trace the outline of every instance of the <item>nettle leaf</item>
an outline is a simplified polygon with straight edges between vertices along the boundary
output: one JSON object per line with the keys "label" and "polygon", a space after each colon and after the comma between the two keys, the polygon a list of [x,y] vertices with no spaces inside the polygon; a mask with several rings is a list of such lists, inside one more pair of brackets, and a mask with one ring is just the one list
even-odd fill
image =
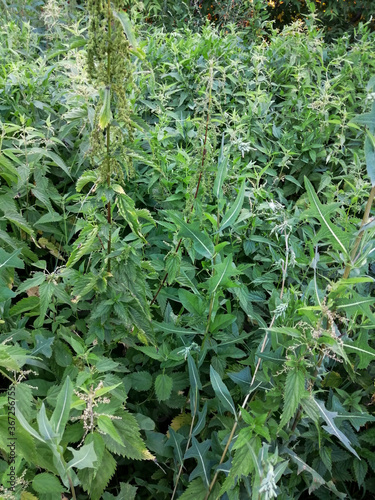
{"label": "nettle leaf", "polygon": [[34,478],[32,482],[32,488],[38,493],[50,493],[59,494],[67,490],[61,484],[57,477],[49,473],[40,473],[42,474],[37,474]]}
{"label": "nettle leaf", "polygon": [[73,391],[73,385],[71,381],[69,376],[67,376],[63,385],[58,395],[57,399],[56,406],[50,420],[52,427],[56,433],[62,437],[64,430],[69,418],[70,406],[72,401]]}
{"label": "nettle leaf", "polygon": [[191,473],[188,480],[192,480],[199,476],[201,477],[207,487],[209,486],[210,482],[210,477],[211,461],[208,461],[207,454],[211,446],[211,440],[207,440],[201,443],[199,443],[195,437],[192,437],[192,446],[185,452],[184,460],[191,458],[195,458],[198,462],[197,466]]}
{"label": "nettle leaf", "polygon": [[194,248],[199,255],[207,258],[212,259],[214,252],[214,245],[210,238],[206,233],[201,231],[197,223],[188,223],[183,220],[179,215],[171,211],[168,211],[167,214],[170,219],[180,228],[179,235],[182,237],[190,238],[193,242]]}
{"label": "nettle leaf", "polygon": [[353,467],[355,477],[359,487],[363,485],[366,475],[368,471],[368,466],[365,460],[354,460]]}
{"label": "nettle leaf", "polygon": [[239,191],[237,197],[235,201],[227,211],[223,217],[220,226],[219,233],[225,229],[230,226],[233,226],[238,216],[243,205],[245,192],[245,182],[244,180]]}
{"label": "nettle leaf", "polygon": [[206,496],[207,492],[207,489],[204,483],[201,478],[198,478],[190,482],[186,490],[179,498],[179,500],[204,500]]}
{"label": "nettle leaf", "polygon": [[94,447],[94,443],[93,442],[83,445],[78,451],[73,448],[69,447],[67,448],[73,453],[73,457],[67,464],[67,470],[74,468],[79,469],[90,468],[94,468],[94,464],[97,460],[97,458]]}
{"label": "nettle leaf", "polygon": [[103,449],[101,460],[97,466],[97,470],[87,468],[79,471],[78,476],[81,482],[82,488],[86,491],[90,493],[90,500],[99,500],[105,497],[103,493],[109,482],[115,473],[117,465],[116,461],[107,449]]}
{"label": "nettle leaf", "polygon": [[305,185],[310,202],[312,206],[308,212],[310,216],[317,218],[321,224],[321,228],[316,237],[317,241],[324,240],[328,240],[335,249],[341,252],[346,256],[348,256],[347,248],[349,247],[350,239],[350,234],[346,233],[336,226],[333,225],[329,219],[329,214],[326,206],[323,206],[320,202],[311,183],[307,177],[305,177]]}
{"label": "nettle leaf", "polygon": [[159,401],[163,401],[168,399],[171,395],[173,384],[173,380],[169,375],[165,374],[159,374],[156,378],[155,383],[155,387],[156,395]]}
{"label": "nettle leaf", "polygon": [[175,279],[178,275],[180,270],[181,261],[181,257],[180,253],[176,253],[174,252],[167,255],[165,269],[168,274],[168,284],[172,284]]}
{"label": "nettle leaf", "polygon": [[362,330],[357,339],[357,340],[351,343],[347,342],[347,341],[343,343],[345,350],[350,353],[354,353],[358,355],[360,360],[358,365],[358,369],[367,369],[369,363],[375,359],[375,350],[371,348],[368,344],[368,333],[366,330]]}
{"label": "nettle leaf", "polygon": [[122,439],[122,444],[113,439],[110,435],[106,434],[103,438],[108,449],[112,452],[134,460],[153,460],[154,458],[152,454],[147,450],[143,441],[140,435],[139,425],[134,416],[127,412],[121,412],[121,419],[113,420],[113,424]]}
{"label": "nettle leaf", "polygon": [[328,411],[325,407],[324,402],[312,398],[312,400],[318,408],[321,416],[325,421],[327,425],[322,427],[330,434],[338,438],[345,447],[350,451],[359,459],[359,457],[357,453],[352,446],[347,436],[343,432],[339,430],[335,423],[334,419],[337,415],[337,412],[332,412]]}
{"label": "nettle leaf", "polygon": [[232,398],[229,391],[226,386],[223,382],[220,376],[211,365],[210,368],[210,377],[211,383],[216,395],[220,401],[222,405],[234,415],[237,420],[237,416],[235,406]]}
{"label": "nettle leaf", "polygon": [[302,398],[306,395],[305,386],[305,374],[304,370],[300,367],[296,367],[288,371],[284,391],[284,403],[283,412],[280,423],[280,427],[283,427],[294,415],[299,405]]}
{"label": "nettle leaf", "polygon": [[222,486],[220,493],[221,495],[233,488],[236,483],[240,480],[242,476],[248,477],[255,470],[258,477],[262,474],[258,464],[257,455],[259,447],[256,438],[252,438],[244,443],[245,444],[235,451],[232,463],[227,477]]}

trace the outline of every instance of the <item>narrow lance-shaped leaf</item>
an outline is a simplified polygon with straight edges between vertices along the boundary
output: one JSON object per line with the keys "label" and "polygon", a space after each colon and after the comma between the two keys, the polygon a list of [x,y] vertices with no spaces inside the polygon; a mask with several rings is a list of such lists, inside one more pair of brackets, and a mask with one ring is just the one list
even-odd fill
{"label": "narrow lance-shaped leaf", "polygon": [[197,466],[190,475],[189,480],[192,480],[199,476],[203,479],[204,483],[208,486],[210,482],[210,463],[206,456],[210,448],[211,444],[211,440],[207,440],[200,444],[195,437],[192,437],[192,445],[189,449],[185,454],[184,459],[195,458],[198,462]]}
{"label": "narrow lance-shaped leaf", "polygon": [[351,343],[345,341],[343,344],[346,352],[354,353],[358,355],[360,360],[358,366],[359,369],[366,369],[371,361],[375,360],[375,350],[371,348],[368,344],[368,331],[362,331],[356,341]]}
{"label": "narrow lance-shaped leaf", "polygon": [[194,247],[196,251],[204,257],[212,259],[214,252],[214,245],[209,236],[205,233],[199,230],[197,224],[193,224],[185,222],[180,216],[172,212],[168,212],[167,214],[170,219],[173,220],[180,229],[180,235],[183,237],[187,237],[193,240]]}
{"label": "narrow lance-shaped leaf", "polygon": [[221,149],[218,161],[218,169],[214,184],[213,191],[214,189],[214,195],[219,199],[223,198],[222,186],[227,174],[227,170],[228,158],[224,157],[224,132],[222,138]]}
{"label": "narrow lance-shaped leaf", "polygon": [[211,383],[216,395],[224,407],[232,413],[237,420],[237,417],[234,403],[229,391],[226,386],[223,382],[220,376],[211,365],[210,368],[210,375]]}
{"label": "narrow lance-shaped leaf", "polygon": [[339,228],[333,226],[333,225],[327,216],[325,208],[320,202],[310,181],[305,176],[305,185],[310,202],[312,206],[310,212],[312,216],[317,218],[321,224],[321,228],[317,236],[317,239],[328,239],[332,246],[338,250],[341,251],[347,256],[348,254],[346,246],[347,246],[351,237]]}
{"label": "narrow lance-shaped leaf", "polygon": [[234,224],[236,220],[243,205],[244,200],[245,188],[245,182],[243,181],[240,189],[236,199],[229,209],[225,214],[222,220],[219,231],[223,231],[226,228]]}
{"label": "narrow lance-shaped leaf", "polygon": [[190,398],[191,410],[194,415],[197,411],[199,398],[199,391],[202,387],[198,371],[195,362],[190,353],[189,353],[187,358],[188,360],[188,366],[190,385]]}
{"label": "narrow lance-shaped leaf", "polygon": [[69,375],[65,380],[65,381],[58,395],[55,409],[51,417],[50,423],[55,432],[59,435],[62,436],[67,422],[69,418],[70,408],[73,392],[73,385],[71,381]]}
{"label": "narrow lance-shaped leaf", "polygon": [[99,125],[101,129],[105,129],[111,121],[113,117],[112,118],[111,105],[111,94],[110,89],[109,87],[105,87],[104,91],[103,104],[99,114]]}

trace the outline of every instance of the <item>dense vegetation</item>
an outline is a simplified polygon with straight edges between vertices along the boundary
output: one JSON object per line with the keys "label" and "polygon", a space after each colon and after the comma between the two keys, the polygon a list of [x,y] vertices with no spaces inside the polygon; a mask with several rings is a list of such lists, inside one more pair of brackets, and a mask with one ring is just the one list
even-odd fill
{"label": "dense vegetation", "polygon": [[[285,26],[270,21],[271,6],[256,0],[241,5],[252,10],[251,16],[238,9],[202,18],[197,3],[132,2],[88,0],[87,4],[52,0],[6,4],[0,27],[0,313],[0,373],[15,395],[15,457],[10,451],[12,397],[4,391],[0,398],[0,499],[53,500],[62,497],[83,500],[181,499],[188,500],[224,499],[371,498],[375,496],[375,313],[375,224],[372,205],[375,194],[375,38],[364,3],[358,19],[350,18],[350,9],[336,12],[342,22],[350,22],[350,31],[329,31],[331,19],[320,18],[318,2],[285,2]],[[224,9],[222,1],[208,6]],[[8,482],[14,470],[15,488]],[[304,11],[295,19],[294,8]]]}

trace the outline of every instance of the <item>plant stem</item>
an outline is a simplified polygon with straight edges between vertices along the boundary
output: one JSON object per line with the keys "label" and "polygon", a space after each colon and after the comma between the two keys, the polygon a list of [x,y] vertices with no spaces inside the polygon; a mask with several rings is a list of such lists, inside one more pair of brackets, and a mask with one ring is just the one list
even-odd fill
{"label": "plant stem", "polygon": [[[108,8],[108,36],[107,59],[107,84],[110,88],[111,80],[111,74],[110,69],[111,59],[110,55],[111,49],[111,7],[110,0],[108,0],[107,4]],[[106,144],[107,166],[107,183],[109,189],[111,185],[110,170],[110,124],[108,124],[106,128]],[[111,252],[111,227],[112,223],[111,212],[111,203],[112,202],[108,201],[107,206],[107,221],[109,225],[109,232],[107,250],[107,258]],[[111,265],[110,260],[108,257],[107,269],[109,274],[111,270]]]}
{"label": "plant stem", "polygon": [[[351,262],[346,265],[343,276],[343,279],[348,279],[351,269],[351,265],[356,259],[356,254],[364,233],[363,229],[359,233],[355,241],[351,254]],[[370,194],[368,199],[363,217],[360,228],[362,228],[368,221],[369,216],[372,205],[375,195],[375,186],[373,186],[370,192]]]}
{"label": "plant stem", "polygon": [[69,475],[68,474],[68,479],[72,495],[73,500],[77,500],[76,499],[75,489],[72,481]]}

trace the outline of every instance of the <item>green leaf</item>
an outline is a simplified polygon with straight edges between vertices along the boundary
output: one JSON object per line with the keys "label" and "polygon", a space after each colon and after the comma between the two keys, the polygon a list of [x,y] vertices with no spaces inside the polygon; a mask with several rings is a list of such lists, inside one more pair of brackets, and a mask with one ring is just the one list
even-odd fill
{"label": "green leaf", "polygon": [[46,442],[35,429],[33,429],[27,421],[19,410],[17,404],[16,405],[16,411],[15,409],[16,416],[18,420],[24,429],[29,432],[29,434],[33,436],[36,439],[44,443]]}
{"label": "green leaf", "polygon": [[111,110],[111,94],[110,89],[109,87],[105,87],[104,91],[103,104],[101,109],[99,113],[99,125],[102,130],[106,128],[113,118]]}
{"label": "green leaf", "polygon": [[166,258],[166,266],[165,264],[166,273],[168,273],[168,284],[172,284],[176,277],[177,277],[180,270],[181,260],[181,255],[178,253],[173,252],[173,253],[168,254]]}
{"label": "green leaf", "polygon": [[343,253],[344,255],[348,256],[347,248],[350,241],[350,235],[346,233],[339,228],[334,226],[327,217],[327,207],[322,205],[319,200],[310,181],[305,176],[305,185],[309,199],[312,206],[309,212],[310,215],[317,218],[321,224],[321,228],[316,238],[318,240],[328,239],[332,246]]}
{"label": "green leaf", "polygon": [[355,477],[359,487],[363,485],[366,475],[368,471],[368,466],[365,460],[354,460],[353,467]]}
{"label": "green leaf", "polygon": [[32,488],[38,493],[50,493],[59,494],[67,490],[61,484],[57,477],[49,473],[42,473],[35,476],[32,482]]}
{"label": "green leaf", "polygon": [[54,443],[58,443],[60,439],[56,432],[53,429],[50,422],[47,417],[44,402],[43,402],[39,411],[37,415],[37,420],[40,434],[46,442],[51,441]]}
{"label": "green leaf", "polygon": [[251,438],[245,445],[235,450],[233,460],[227,477],[223,484],[220,494],[222,495],[226,492],[233,488],[235,484],[242,476],[247,477],[255,470],[257,475],[260,476],[261,472],[258,468],[257,453],[257,443],[255,438]]}
{"label": "green leaf", "polygon": [[312,398],[312,400],[318,408],[321,416],[325,421],[327,425],[323,426],[323,427],[329,434],[333,435],[338,438],[345,447],[359,459],[359,457],[357,453],[351,445],[348,437],[343,434],[343,432],[338,429],[335,423],[334,419],[337,415],[337,412],[332,412],[328,411],[325,407],[324,402]]}
{"label": "green leaf", "polygon": [[20,259],[18,257],[22,250],[21,249],[17,249],[15,250],[10,254],[0,248],[0,270],[7,268],[20,268],[24,269],[24,262]]}
{"label": "green leaf", "polygon": [[227,174],[228,157],[224,157],[224,132],[222,138],[221,148],[218,161],[218,169],[217,174],[215,178],[213,190],[214,190],[214,195],[219,199],[223,198],[222,186]]}
{"label": "green leaf", "polygon": [[82,483],[84,490],[90,493],[90,500],[99,500],[104,498],[103,493],[113,475],[115,474],[117,463],[110,452],[105,448],[100,462],[97,466],[97,471],[90,469],[86,469],[79,471],[78,476]]}
{"label": "green leaf", "polygon": [[292,418],[296,411],[299,405],[302,398],[306,395],[305,386],[305,375],[304,371],[297,367],[289,371],[288,370],[284,391],[284,403],[283,412],[280,423],[280,427],[283,427]]}
{"label": "green leaf", "polygon": [[198,478],[196,480],[190,481],[188,486],[184,493],[179,497],[179,500],[204,500],[206,496],[207,492],[207,489],[202,479]]}
{"label": "green leaf", "polygon": [[122,444],[123,442],[121,437],[114,426],[112,420],[109,416],[105,415],[101,415],[97,417],[97,419],[98,427],[103,434],[107,434],[118,443]]}
{"label": "green leaf", "polygon": [[173,383],[173,379],[169,376],[165,374],[160,374],[156,377],[155,384],[155,388],[156,394],[158,401],[163,401],[169,399],[170,396],[172,391]]}
{"label": "green leaf", "polygon": [[94,463],[97,459],[94,447],[94,443],[92,441],[90,444],[86,444],[78,450],[73,449],[75,448],[67,447],[73,453],[73,458],[68,462],[67,466],[67,470],[74,468],[80,469],[89,468],[94,468]]}
{"label": "green leaf", "polygon": [[351,343],[345,341],[343,344],[346,352],[358,354],[359,360],[358,369],[367,369],[369,363],[375,359],[375,350],[371,348],[368,344],[368,333],[366,330],[362,330],[358,337],[356,341]]}
{"label": "green leaf", "polygon": [[123,444],[118,443],[109,436],[108,434],[103,436],[105,442],[108,449],[113,452],[131,459],[138,460],[149,460],[154,458],[146,448],[144,443],[141,438],[138,423],[134,416],[127,412],[121,412],[121,420],[114,420],[113,423],[117,431],[122,438]]}
{"label": "green leaf", "polygon": [[53,152],[46,149],[35,147],[30,150],[30,154],[34,154],[36,153],[41,154],[49,158],[71,178],[70,174],[69,169],[65,163],[60,156]]}
{"label": "green leaf", "polygon": [[48,358],[50,358],[52,354],[52,350],[51,346],[56,338],[54,336],[46,338],[42,335],[40,334],[36,334],[35,337],[35,346],[32,352],[30,353],[33,355],[41,355],[41,354],[47,357]]}
{"label": "green leaf", "polygon": [[191,330],[181,327],[176,326],[172,323],[163,322],[161,323],[154,323],[154,327],[156,331],[158,331],[162,332],[166,334],[175,334],[183,336],[186,335],[196,335],[200,332],[192,330]]}
{"label": "green leaf", "polygon": [[14,211],[9,210],[9,211],[4,213],[4,218],[8,220],[10,222],[14,224],[20,229],[27,234],[33,237],[35,236],[35,232],[26,220],[22,215]]}
{"label": "green leaf", "polygon": [[132,390],[133,389],[136,391],[147,391],[151,388],[152,384],[152,377],[150,373],[145,371],[140,371],[138,372],[134,372],[131,374],[125,376],[124,378],[127,382],[126,383],[130,382]]}
{"label": "green leaf", "polygon": [[50,420],[52,427],[56,433],[62,437],[67,423],[69,418],[70,408],[73,392],[73,385],[71,381],[69,376],[67,376],[63,385],[61,388],[57,398],[56,406]]}
{"label": "green leaf", "polygon": [[226,286],[231,277],[237,273],[236,268],[233,262],[233,257],[230,253],[224,260],[224,261],[214,266],[214,273],[212,277],[208,279],[205,283],[208,289],[208,293],[211,295],[215,294],[220,287]]}
{"label": "green leaf", "polygon": [[243,205],[244,200],[245,188],[245,182],[244,180],[239,191],[237,197],[235,201],[231,206],[229,210],[225,214],[220,225],[220,230],[216,232],[222,231],[229,226],[233,226],[236,220]]}
{"label": "green leaf", "polygon": [[375,147],[374,145],[368,136],[367,136],[365,140],[364,149],[365,154],[367,171],[372,187],[374,187],[375,185]]}
{"label": "green leaf", "polygon": [[185,222],[180,216],[168,210],[167,214],[170,219],[180,228],[179,232],[180,236],[185,237],[192,239],[196,252],[202,256],[210,259],[213,257],[214,251],[214,245],[209,236],[205,233],[199,230],[198,224],[189,223]]}
{"label": "green leaf", "polygon": [[185,440],[184,436],[174,431],[173,427],[169,427],[168,431],[170,436],[167,442],[166,441],[166,446],[172,446],[177,464],[182,464],[183,462],[183,453],[181,447],[181,443]]}
{"label": "green leaf", "polygon": [[195,362],[193,358],[189,352],[187,358],[188,362],[188,366],[190,386],[190,402],[192,413],[195,414],[198,408],[199,395],[199,391],[203,388],[200,379],[198,370]]}
{"label": "green leaf", "polygon": [[184,460],[191,458],[195,458],[197,461],[197,466],[190,474],[189,478],[190,482],[198,476],[202,478],[206,486],[209,486],[210,482],[210,468],[209,461],[206,456],[211,446],[211,440],[207,440],[201,443],[199,443],[195,437],[192,437],[192,446],[185,452]]}
{"label": "green leaf", "polygon": [[210,377],[211,383],[216,395],[220,401],[222,405],[234,415],[237,420],[237,416],[235,406],[232,398],[229,391],[226,386],[223,382],[220,376],[215,370],[211,364],[210,369]]}

